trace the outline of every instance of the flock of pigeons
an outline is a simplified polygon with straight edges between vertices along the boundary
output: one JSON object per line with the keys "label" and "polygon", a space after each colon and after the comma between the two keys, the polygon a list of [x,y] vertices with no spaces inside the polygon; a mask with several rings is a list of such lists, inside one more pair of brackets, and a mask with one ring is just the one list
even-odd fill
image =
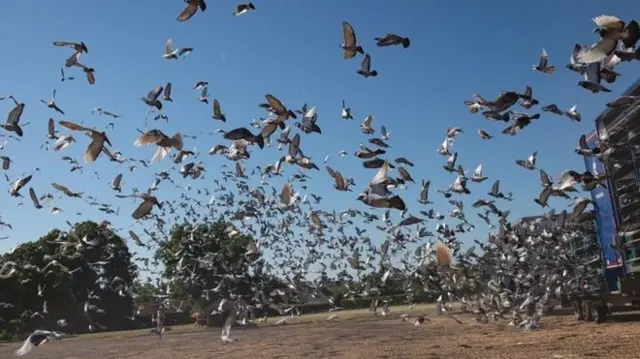
{"label": "flock of pigeons", "polygon": [[[366,117],[359,128],[369,139],[355,154],[365,168],[376,170],[356,198],[365,205],[337,212],[321,209],[322,197],[310,192],[306,184],[310,176],[324,176],[321,164],[304,153],[303,137],[321,133],[316,107],[292,109],[270,93],[260,105],[271,116],[221,133],[225,142],[213,146],[208,155],[226,157],[234,167],[230,170],[223,166],[212,187],[194,188],[207,171],[200,154],[185,149],[182,133],[166,134],[160,129],[142,131],[134,146],[154,146],[156,150],[150,161],[132,159],[112,147],[108,132],[68,121],[48,120],[48,135],[52,151],[63,151],[76,142],[75,133],[87,134],[86,149],[82,160],[64,156],[74,172],[96,161],[112,161],[115,168],[166,162],[171,155],[171,168],[156,173],[152,185],[145,191],[125,190],[122,172],[114,177],[110,185],[116,198],[132,197],[141,201],[131,217],[148,223],[146,244],[138,234],[130,230],[131,240],[145,248],[166,240],[165,224],[170,220],[198,223],[213,213],[229,221],[228,234],[250,233],[256,240],[247,249],[247,255],[271,254],[260,258],[264,268],[290,281],[288,287],[269,294],[257,289],[253,298],[226,297],[217,310],[230,313],[221,337],[224,342],[230,341],[230,328],[240,314],[246,320],[251,309],[273,304],[273,296],[280,296],[285,304],[276,306],[283,315],[291,310],[290,304],[301,301],[302,283],[330,296],[323,283],[329,272],[338,273],[348,288],[347,298],[376,297],[381,286],[394,276],[407,278],[406,293],[411,302],[410,281],[419,277],[428,291],[461,301],[484,322],[511,314],[513,324],[530,329],[538,327],[543,308],[555,297],[595,284],[584,279],[598,277],[581,266],[565,245],[576,238],[595,235],[585,210],[591,200],[579,197],[572,213],[553,213],[522,228],[509,224],[509,211],[501,208],[513,195],[501,192],[500,181],[495,181],[488,198],[475,201],[471,207],[483,209],[477,216],[497,231],[484,242],[475,241],[484,254],[475,253],[475,246],[464,252],[456,235],[476,228],[465,211],[463,197],[471,193],[470,185],[488,180],[479,165],[470,176],[458,162],[458,152],[452,152],[454,140],[464,129],[449,128],[438,152],[448,158],[442,168],[454,176],[451,186],[437,192],[447,198],[452,207],[446,216],[430,208],[430,181],[421,180],[417,202],[393,192],[416,183],[409,170],[415,165],[408,157],[388,158],[390,133],[383,125],[378,135],[371,116]],[[614,16],[599,16],[593,19],[599,39],[593,46],[575,46],[567,68],[585,77],[577,84],[591,92],[610,92],[603,82],[614,83],[620,63],[640,60],[640,49],[635,48],[640,32],[637,21],[626,23]],[[473,100],[465,101],[471,112],[507,124],[503,134],[514,136],[542,115],[513,111],[516,104],[527,110],[539,105],[530,86],[522,93],[507,91],[490,101],[475,93]],[[535,202],[544,209],[550,196],[569,198],[580,183],[586,191],[603,184],[605,175],[567,171],[554,181],[539,168],[542,190]],[[345,60],[363,57],[358,74],[368,78],[379,73],[372,69],[371,56],[364,51],[353,28],[346,20],[342,26],[344,42],[341,46]],[[49,193],[41,195],[29,184],[36,172],[12,180],[8,194],[19,199],[27,191],[33,206],[41,210],[55,197]],[[89,52],[86,43],[56,41],[53,45],[72,50],[64,68],[83,71],[90,86],[97,82],[94,69],[81,63],[81,55]],[[162,119],[163,102],[171,101],[171,84],[153,89],[141,99],[158,119]],[[29,136],[20,121],[25,105],[12,96],[7,97],[15,104],[2,128],[12,137]],[[82,198],[108,215],[119,215],[116,207],[54,182],[52,188],[69,198]],[[60,332],[37,330],[14,352],[20,356],[46,341],[62,338]],[[588,148],[583,136],[576,151],[579,155],[605,157],[619,146],[602,137],[598,148]],[[324,169],[338,192],[354,191],[355,181],[327,164]],[[191,181],[177,199],[170,200],[154,194],[164,184],[176,185],[176,175]],[[182,263],[172,281],[197,280],[192,269],[205,263],[183,263],[180,253],[191,245],[185,242],[183,250],[170,254]],[[177,18],[183,22],[208,8],[204,0],[186,0],[187,5]],[[375,40],[378,47],[397,45],[407,49],[411,43],[409,38],[390,33]],[[253,151],[271,151],[275,157],[274,163],[246,169]],[[382,268],[380,277],[354,289],[347,284],[351,275],[375,272]],[[25,272],[17,263],[0,263],[0,281],[19,276]],[[576,107],[564,111],[549,103],[541,111],[581,121]],[[170,61],[189,54],[192,48],[175,48],[169,39],[163,57]],[[544,49],[534,71],[552,75],[556,70]],[[627,96],[610,101],[609,107],[632,106],[640,99]],[[218,100],[212,100],[212,119],[228,122]],[[537,170],[535,152],[516,164],[530,171]],[[208,83],[200,81],[193,88],[201,91],[200,102],[209,103]],[[66,113],[56,102],[54,90],[51,100],[42,102],[58,114]],[[252,3],[237,5],[235,17],[257,9]],[[282,175],[288,178],[279,190],[269,186],[269,180]],[[351,121],[351,109],[342,101],[341,118]],[[122,116],[96,107],[94,114],[118,118]],[[374,228],[386,238],[379,244],[372,240]],[[440,222],[431,233],[424,224],[430,219]],[[2,155],[3,169],[8,170],[13,160]],[[484,130],[477,130],[480,137],[488,140],[494,137]],[[62,266],[57,258],[49,258],[51,265]],[[445,216],[458,222],[454,225],[444,223]],[[358,228],[356,221],[362,221],[368,229]],[[74,79],[62,72],[62,81]],[[52,205],[52,215],[62,210]],[[20,142],[8,142],[6,146],[18,146]],[[312,274],[315,279],[310,282],[303,279]],[[220,278],[221,285],[230,278]],[[425,322],[420,316],[415,323]]]}

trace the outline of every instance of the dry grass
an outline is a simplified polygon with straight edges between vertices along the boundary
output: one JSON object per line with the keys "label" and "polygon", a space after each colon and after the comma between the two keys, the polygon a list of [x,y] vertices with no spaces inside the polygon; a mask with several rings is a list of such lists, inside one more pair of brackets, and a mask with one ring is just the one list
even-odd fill
{"label": "dry grass", "polygon": [[[238,341],[228,345],[219,344],[219,330],[178,327],[160,340],[144,331],[121,332],[119,337],[114,333],[89,335],[65,340],[60,343],[49,343],[28,355],[33,359],[112,358],[148,359],[191,358],[327,358],[457,358],[523,359],[528,358],[635,358],[640,347],[640,342],[636,339],[640,333],[640,326],[633,322],[610,322],[598,325],[593,323],[577,322],[571,317],[545,317],[542,330],[526,332],[510,327],[503,322],[481,325],[465,314],[458,317],[464,322],[460,325],[445,316],[432,316],[429,324],[417,327],[398,319],[400,308],[386,318],[356,314],[361,311],[344,312],[352,319],[346,320],[343,315],[338,322],[326,323],[323,316],[316,316],[316,322],[303,317],[293,321],[300,324],[278,326],[266,324],[252,329],[236,328],[231,333]],[[0,358],[10,358],[18,343],[0,347]],[[422,310],[414,310],[412,316]]]}
{"label": "dry grass", "polygon": [[[291,320],[290,324],[313,323],[325,321],[332,313],[338,316],[340,320],[353,320],[371,317],[371,314],[368,308],[365,309],[361,309],[338,311],[327,313],[326,312],[310,314],[304,314]],[[427,304],[420,304],[415,306],[413,310],[410,310],[408,306],[404,305],[398,306],[390,306],[390,310],[393,316],[398,316],[402,313],[435,313],[435,303],[429,303]],[[276,322],[281,318],[278,317],[268,317],[266,324],[272,324]],[[457,309],[457,303],[452,304],[453,309]],[[378,309],[379,314],[381,310],[381,305]]]}

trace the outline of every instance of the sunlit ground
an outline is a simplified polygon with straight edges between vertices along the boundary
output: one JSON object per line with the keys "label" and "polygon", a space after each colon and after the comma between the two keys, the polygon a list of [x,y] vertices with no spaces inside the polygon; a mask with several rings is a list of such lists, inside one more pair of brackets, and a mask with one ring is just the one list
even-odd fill
{"label": "sunlit ground", "polygon": [[[411,310],[406,306],[392,307],[389,317],[373,316],[365,309],[336,312],[339,320],[327,323],[328,313],[305,315],[294,318],[286,325],[273,325],[277,318],[251,328],[236,327],[231,334],[237,341],[227,345],[220,344],[220,330],[187,326],[175,327],[160,340],[146,330],[90,334],[53,343],[48,343],[29,354],[30,358],[52,359],[91,358],[201,358],[205,359],[220,358],[429,358],[595,358],[599,357],[620,358],[633,358],[640,349],[640,343],[636,339],[640,333],[640,326],[623,316],[615,316],[612,321],[601,324],[575,321],[572,316],[550,316],[543,319],[543,329],[527,332],[508,326],[506,321],[486,324],[477,323],[470,315],[462,314],[455,315],[464,322],[460,325],[448,317],[434,315],[434,305],[421,305]],[[11,343],[0,347],[0,358],[9,358],[20,343]],[[431,322],[417,327],[411,325],[413,317],[425,313],[429,314]],[[402,321],[401,316],[405,313],[409,315],[409,321]]]}

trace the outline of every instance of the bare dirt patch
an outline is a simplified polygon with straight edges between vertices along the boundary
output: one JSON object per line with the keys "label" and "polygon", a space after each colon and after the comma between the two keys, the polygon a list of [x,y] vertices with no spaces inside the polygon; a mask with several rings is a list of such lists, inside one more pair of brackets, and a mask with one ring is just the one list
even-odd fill
{"label": "bare dirt patch", "polygon": [[[68,339],[58,343],[48,343],[28,354],[29,358],[40,359],[78,359],[103,358],[160,359],[179,358],[183,359],[246,358],[404,358],[457,359],[474,358],[509,359],[540,358],[634,358],[640,348],[640,326],[635,322],[611,322],[598,325],[585,322],[577,322],[571,317],[545,317],[543,321],[544,329],[527,332],[510,327],[503,322],[482,325],[467,316],[459,316],[465,324],[457,324],[447,317],[432,316],[432,322],[417,328],[397,318],[369,318],[330,323],[323,322],[260,327],[248,329],[234,328],[232,335],[238,341],[224,346],[219,341],[220,330],[200,329],[183,329],[167,333],[162,340],[148,334],[132,333],[106,337],[88,336]],[[11,358],[19,343],[0,346],[0,358]]]}

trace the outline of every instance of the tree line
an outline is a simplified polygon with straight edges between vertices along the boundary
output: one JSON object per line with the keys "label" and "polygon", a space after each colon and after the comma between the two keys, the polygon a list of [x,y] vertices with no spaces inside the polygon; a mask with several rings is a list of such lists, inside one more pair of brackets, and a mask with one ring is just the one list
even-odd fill
{"label": "tree line", "polygon": [[117,330],[127,328],[124,318],[132,316],[133,301],[127,290],[136,277],[137,271],[125,240],[109,229],[107,225],[93,222],[77,223],[69,232],[54,229],[36,241],[23,243],[11,251],[2,255],[0,263],[0,338],[9,338],[18,333],[23,333],[38,329],[68,330],[76,332],[105,329]]}
{"label": "tree line", "polygon": [[[142,271],[146,258],[134,258],[127,241],[112,230],[107,223],[100,224],[88,221],[75,224],[68,230],[54,229],[35,241],[23,243],[0,257],[0,339],[5,339],[37,329],[59,330],[72,333],[132,329],[152,324],[147,314],[141,315],[138,309],[142,307],[153,308],[165,299],[179,299],[185,304],[180,311],[201,310],[210,313],[218,300],[231,294],[254,298],[256,291],[266,294],[268,301],[278,300],[273,291],[287,287],[287,282],[271,274],[256,248],[254,240],[250,235],[238,234],[229,223],[220,220],[210,223],[175,225],[166,240],[157,240],[154,261],[162,265],[161,276],[154,281],[149,277],[143,280]],[[432,300],[423,284],[396,274],[382,285],[379,281],[384,267],[378,273],[373,273],[357,282],[325,278],[321,292],[332,299],[334,304],[346,308],[367,307],[370,299],[349,297],[349,288],[360,288],[365,284],[379,286],[381,296],[386,296],[396,302],[409,291],[417,301]],[[316,311],[328,310],[329,303],[320,303],[309,310]]]}

